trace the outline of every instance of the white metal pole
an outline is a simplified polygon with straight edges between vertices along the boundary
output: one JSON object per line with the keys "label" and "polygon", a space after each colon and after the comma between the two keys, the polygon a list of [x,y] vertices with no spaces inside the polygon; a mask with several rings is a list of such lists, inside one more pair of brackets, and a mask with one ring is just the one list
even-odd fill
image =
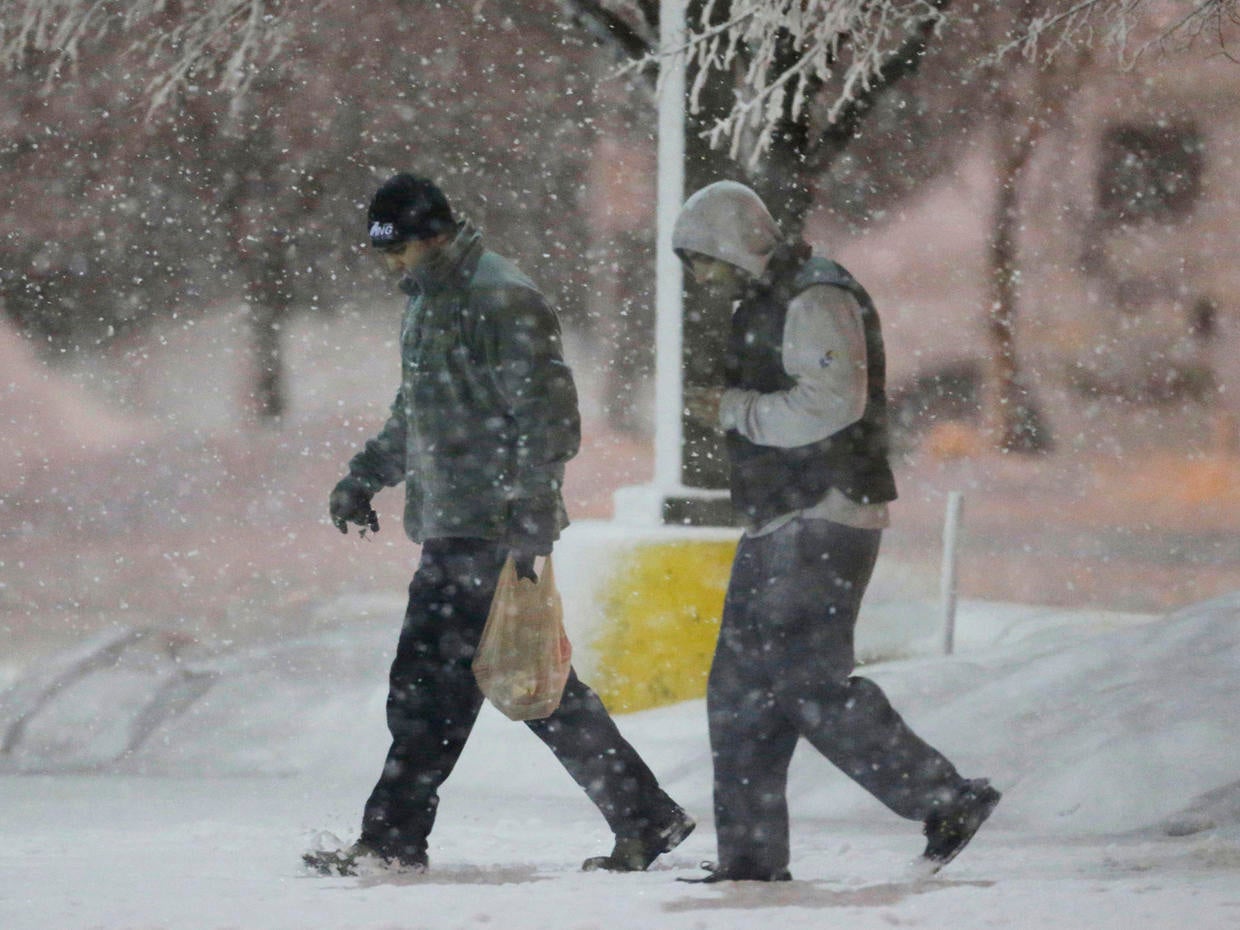
{"label": "white metal pole", "polygon": [[941,589],[944,630],[944,654],[951,655],[954,650],[957,597],[957,546],[963,506],[963,493],[954,491],[949,493],[948,497],[943,535],[943,548],[941,582]]}
{"label": "white metal pole", "polygon": [[660,60],[660,89],[658,101],[656,310],[655,455],[654,485],[660,490],[670,491],[682,485],[682,356],[683,330],[682,313],[683,271],[679,260],[672,251],[672,227],[684,197],[685,55],[670,53],[684,42],[686,0],[661,0],[660,44],[663,54]]}

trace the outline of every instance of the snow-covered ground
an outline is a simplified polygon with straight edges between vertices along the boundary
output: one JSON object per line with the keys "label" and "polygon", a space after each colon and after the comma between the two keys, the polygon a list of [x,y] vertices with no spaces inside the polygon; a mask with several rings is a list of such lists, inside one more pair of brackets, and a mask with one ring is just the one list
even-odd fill
{"label": "snow-covered ground", "polygon": [[[168,643],[130,644],[119,663],[90,666],[89,649],[59,658],[0,700],[1,722],[11,743],[0,779],[0,929],[81,930],[379,928],[698,928],[809,927],[1044,928],[1234,928],[1240,923],[1240,604],[1240,594],[1142,623],[1101,616],[991,624],[994,636],[965,635],[956,657],[918,657],[867,668],[919,731],[950,754],[967,775],[990,775],[1006,797],[969,850],[937,878],[919,881],[908,867],[920,850],[918,826],[896,819],[803,745],[790,779],[795,881],[783,886],[698,886],[676,882],[713,855],[709,758],[702,701],[622,717],[619,724],[701,826],[687,842],[644,875],[581,873],[579,862],[611,845],[603,821],[535,738],[488,708],[443,795],[429,875],[327,879],[303,873],[298,855],[328,831],[349,840],[384,750],[383,677],[395,631],[383,604],[339,630],[200,660],[186,676]],[[153,687],[182,712],[152,717],[146,709]]]}

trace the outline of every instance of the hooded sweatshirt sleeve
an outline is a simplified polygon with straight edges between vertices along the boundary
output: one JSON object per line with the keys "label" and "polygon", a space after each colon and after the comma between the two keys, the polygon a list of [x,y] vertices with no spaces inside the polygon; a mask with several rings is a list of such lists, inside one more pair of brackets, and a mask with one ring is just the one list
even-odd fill
{"label": "hooded sweatshirt sleeve", "polygon": [[842,288],[818,285],[801,292],[789,305],[782,341],[783,367],[796,384],[789,390],[770,393],[729,389],[723,395],[720,407],[720,425],[726,430],[735,429],[752,442],[773,447],[795,447],[821,441],[861,418],[865,411],[867,378],[864,330],[857,301]]}

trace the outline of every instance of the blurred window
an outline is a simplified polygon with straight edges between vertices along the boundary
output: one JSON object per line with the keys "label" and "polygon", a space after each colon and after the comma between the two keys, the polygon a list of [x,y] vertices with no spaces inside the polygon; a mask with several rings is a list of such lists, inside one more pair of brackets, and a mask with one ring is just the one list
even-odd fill
{"label": "blurred window", "polygon": [[1201,192],[1201,179],[1204,163],[1204,149],[1201,137],[1195,126],[1144,126],[1123,125],[1110,128],[1103,137],[1098,184],[1099,206],[1103,217],[1111,223],[1128,223],[1148,219],[1168,221],[1180,218],[1191,212]]}

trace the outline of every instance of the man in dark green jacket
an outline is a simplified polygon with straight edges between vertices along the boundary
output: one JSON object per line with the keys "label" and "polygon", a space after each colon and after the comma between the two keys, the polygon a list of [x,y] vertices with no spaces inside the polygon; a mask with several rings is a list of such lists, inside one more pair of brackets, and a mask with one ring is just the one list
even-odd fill
{"label": "man in dark green jacket", "polygon": [[[565,464],[579,449],[579,419],[573,375],[563,359],[558,319],[534,284],[506,259],[485,249],[474,226],[456,220],[440,188],[425,179],[402,173],[382,184],[371,202],[368,218],[369,240],[409,296],[400,331],[402,380],[386,424],[349,463],[349,473],[330,494],[331,520],[344,533],[350,523],[379,530],[370,499],[382,488],[405,483],[404,530],[422,549],[391,674],[386,712],[393,741],[380,777],[365,807],[360,840],[348,849],[305,857],[317,869],[351,874],[362,861],[424,870],[439,791],[463,749],[483,700],[470,668],[504,561],[511,554],[520,574],[533,578],[535,556],[548,555],[568,521],[561,493]],[[687,837],[695,822],[660,789],[655,776],[619,732],[597,696],[571,672],[559,707],[550,717],[528,723],[601,811],[616,837],[612,854],[586,860],[585,869],[639,871]]]}

